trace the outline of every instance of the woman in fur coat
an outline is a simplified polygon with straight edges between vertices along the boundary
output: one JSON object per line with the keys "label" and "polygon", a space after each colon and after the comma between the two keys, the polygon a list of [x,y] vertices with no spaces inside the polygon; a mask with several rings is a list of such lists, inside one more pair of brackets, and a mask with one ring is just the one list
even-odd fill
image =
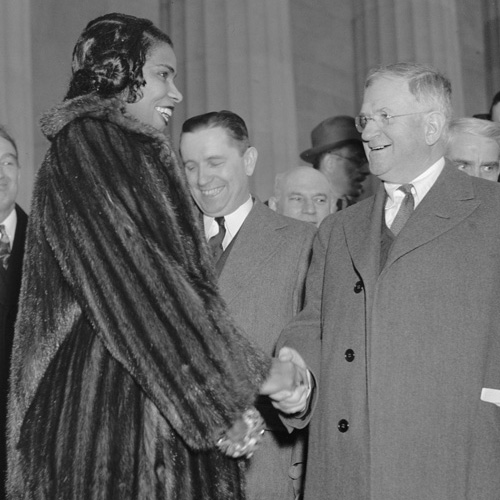
{"label": "woman in fur coat", "polygon": [[269,370],[270,361],[237,333],[217,292],[204,237],[181,170],[163,131],[176,103],[183,98],[173,83],[177,64],[170,39],[147,20],[112,13],[92,21],[83,32],[74,50],[71,84],[64,102],[42,117],[42,130],[52,143],[37,176],[28,231],[19,317],[14,345],[9,416],[9,495],[11,499],[109,499],[132,500],[243,499],[243,462],[227,456],[214,445],[223,436],[238,442],[238,421],[244,434],[257,422],[251,405]]}

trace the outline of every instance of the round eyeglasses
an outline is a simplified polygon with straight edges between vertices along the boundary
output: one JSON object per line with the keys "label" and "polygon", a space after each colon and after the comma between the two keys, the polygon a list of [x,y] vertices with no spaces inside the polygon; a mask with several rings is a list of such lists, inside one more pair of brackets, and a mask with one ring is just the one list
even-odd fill
{"label": "round eyeglasses", "polygon": [[355,125],[358,132],[362,133],[368,124],[369,121],[374,121],[375,124],[380,128],[384,127],[389,125],[391,119],[405,116],[426,113],[430,111],[419,111],[421,112],[405,113],[406,114],[391,115],[385,112],[379,112],[372,115],[371,116],[367,115],[361,114],[355,117]]}

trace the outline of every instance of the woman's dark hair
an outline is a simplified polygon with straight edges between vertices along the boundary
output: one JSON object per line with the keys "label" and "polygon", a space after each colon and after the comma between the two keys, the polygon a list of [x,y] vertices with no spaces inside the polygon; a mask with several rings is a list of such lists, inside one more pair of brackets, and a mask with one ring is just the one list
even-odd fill
{"label": "woman's dark hair", "polygon": [[118,13],[112,13],[97,18],[89,23],[80,36],[73,51],[72,70],[72,76],[65,100],[91,93],[95,93],[103,97],[110,97],[124,93],[124,99],[128,102],[136,102],[141,96],[141,87],[145,84],[142,69],[151,50],[160,43],[166,43],[173,47],[172,40],[149,20]]}

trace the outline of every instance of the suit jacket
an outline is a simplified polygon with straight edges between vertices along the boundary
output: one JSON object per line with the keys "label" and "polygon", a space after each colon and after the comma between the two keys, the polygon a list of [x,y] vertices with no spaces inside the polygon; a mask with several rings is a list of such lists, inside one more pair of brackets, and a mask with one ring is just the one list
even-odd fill
{"label": "suit jacket", "polygon": [[[6,443],[5,432],[7,405],[8,381],[15,320],[16,320],[18,301],[21,282],[21,276],[27,220],[27,214],[16,204],[17,220],[14,242],[12,247],[7,270],[0,269],[0,336],[1,368],[0,419],[2,434],[1,439],[0,460],[2,479],[6,466]],[[5,498],[1,494],[4,487],[3,479],[0,488],[0,498]]]}
{"label": "suit jacket", "polygon": [[318,402],[311,420],[308,465],[305,489],[305,499],[380,500],[492,499],[500,496],[500,407],[480,400],[483,384],[500,390],[500,379],[491,376],[500,362],[498,340],[500,333],[500,188],[497,184],[465,175],[447,163],[439,178],[417,208],[394,242],[384,267],[380,270],[380,244],[385,195],[382,185],[376,196],[328,218],[321,227],[313,249],[313,258],[307,282],[306,307],[280,339],[300,351],[319,379]]}
{"label": "suit jacket", "polygon": [[[312,242],[316,229],[313,225],[279,215],[256,199],[252,209],[242,225],[230,250],[219,278],[220,290],[236,323],[244,333],[267,353],[273,353],[279,333],[302,308],[306,273],[309,264]],[[297,436],[288,436],[283,426],[281,433],[267,433],[261,445],[251,460],[247,478],[247,499],[267,500],[293,499],[289,470],[292,459],[292,449]],[[276,426],[280,422],[273,407],[258,405],[259,409],[266,419],[267,428],[277,431]]]}

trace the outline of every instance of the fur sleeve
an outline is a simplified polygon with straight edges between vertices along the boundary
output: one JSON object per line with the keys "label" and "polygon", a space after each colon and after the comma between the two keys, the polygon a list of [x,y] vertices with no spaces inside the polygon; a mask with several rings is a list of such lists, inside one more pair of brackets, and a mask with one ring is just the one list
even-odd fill
{"label": "fur sleeve", "polygon": [[46,193],[40,222],[65,279],[95,331],[111,353],[132,375],[180,435],[193,447],[211,447],[219,433],[230,425],[252,401],[268,370],[269,360],[236,331],[218,295],[210,269],[205,245],[182,174],[166,143],[100,120],[75,120],[58,134],[40,174]]}

